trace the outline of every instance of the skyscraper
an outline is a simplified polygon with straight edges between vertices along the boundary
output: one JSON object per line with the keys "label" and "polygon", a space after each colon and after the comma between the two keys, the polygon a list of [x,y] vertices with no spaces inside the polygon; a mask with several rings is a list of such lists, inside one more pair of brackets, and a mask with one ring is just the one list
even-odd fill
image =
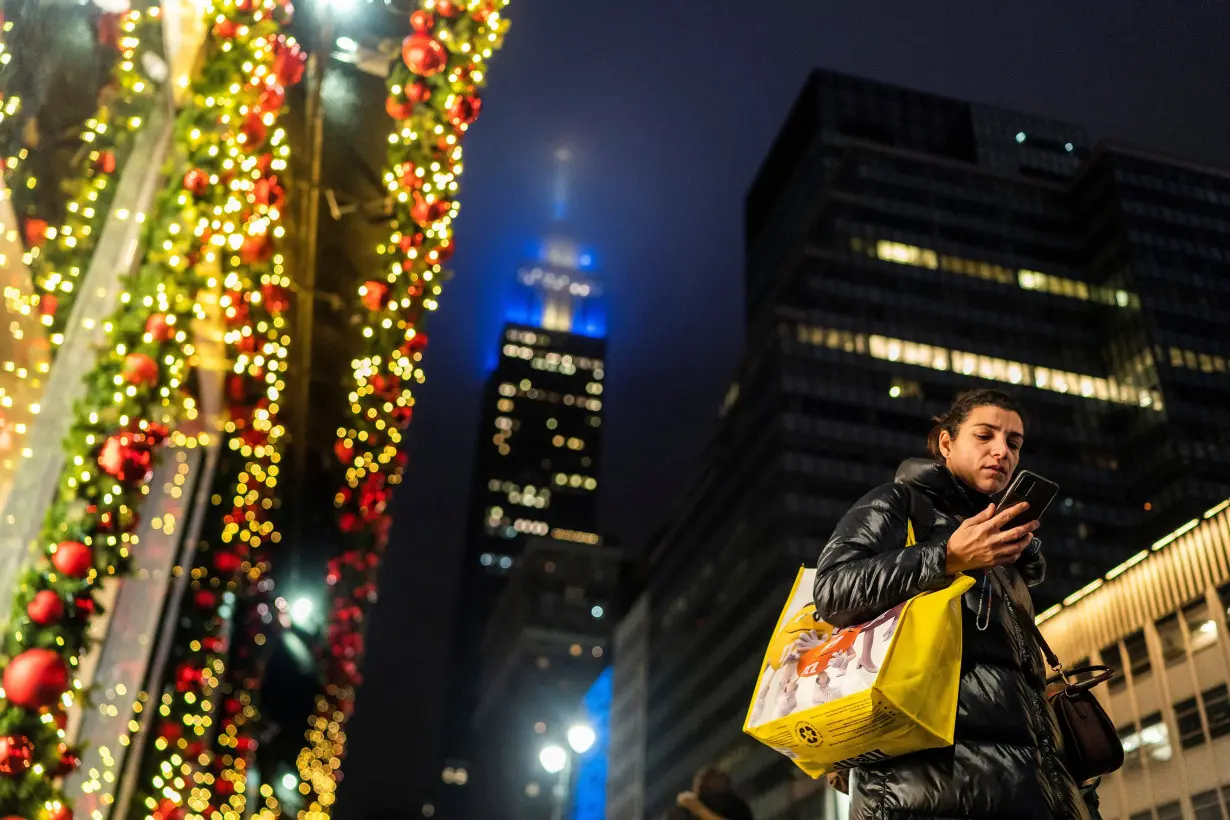
{"label": "skyscraper", "polygon": [[[605,329],[601,284],[590,254],[566,235],[567,155],[560,155],[553,228],[536,258],[518,270],[514,295],[509,299],[497,362],[485,386],[455,624],[451,700],[443,741],[446,758],[441,774],[447,784],[437,817],[461,818],[470,772],[472,722],[483,701],[483,681],[473,670],[499,672],[480,651],[492,616],[503,595],[512,594],[533,600],[554,598],[553,580],[542,577],[542,567],[517,567],[530,540],[547,541],[544,548],[591,547],[595,555],[603,552],[597,522],[597,496],[603,412]],[[525,658],[501,646],[510,674]],[[514,638],[526,623],[495,624]],[[540,564],[568,562],[567,555]],[[602,645],[586,641],[585,653]],[[510,578],[520,579],[510,593]],[[600,602],[585,604],[586,613]],[[565,653],[575,641],[563,643]],[[580,555],[582,567],[590,556]]]}
{"label": "skyscraper", "polygon": [[752,799],[757,817],[836,816],[836,801],[820,784],[801,777],[785,759],[739,733],[768,635],[799,563],[812,563],[847,506],[873,486],[890,480],[900,459],[921,454],[929,423],[962,389],[995,385],[1015,392],[1031,410],[1023,464],[1058,481],[1062,490],[1041,531],[1049,561],[1049,581],[1035,592],[1041,608],[1060,601],[1167,531],[1230,495],[1229,428],[1214,419],[1230,398],[1230,338],[1214,326],[1230,305],[1230,174],[1108,145],[1091,149],[1078,126],[826,72],[811,75],[751,186],[746,202],[747,352],[723,407],[721,424],[700,471],[652,548],[646,817],[658,817],[700,765],[723,765]]}

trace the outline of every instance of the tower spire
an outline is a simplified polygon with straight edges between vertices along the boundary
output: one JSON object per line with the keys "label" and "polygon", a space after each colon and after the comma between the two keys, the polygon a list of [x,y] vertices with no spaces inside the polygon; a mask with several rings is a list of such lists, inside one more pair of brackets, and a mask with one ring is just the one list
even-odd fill
{"label": "tower spire", "polygon": [[570,165],[573,155],[570,149],[566,147],[556,148],[554,155],[556,165],[553,192],[552,216],[555,221],[561,222],[567,217],[570,174]]}

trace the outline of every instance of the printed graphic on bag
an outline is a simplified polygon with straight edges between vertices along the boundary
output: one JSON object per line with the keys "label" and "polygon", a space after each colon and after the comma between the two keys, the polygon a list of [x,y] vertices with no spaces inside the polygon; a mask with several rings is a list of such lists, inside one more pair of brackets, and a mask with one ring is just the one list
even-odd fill
{"label": "printed graphic on bag", "polygon": [[771,657],[762,674],[762,681],[748,725],[753,727],[831,702],[845,695],[865,690],[873,684],[886,653],[904,604],[897,606],[870,622],[834,631],[829,625],[816,620],[814,605],[809,603],[798,616],[789,620],[775,636],[770,650],[778,649],[778,655]]}
{"label": "printed graphic on bag", "polygon": [[974,584],[971,578],[960,576],[948,588],[919,595],[861,624],[837,630],[817,619],[811,596],[815,570],[801,569],[769,643],[743,730],[793,760],[806,774],[816,778],[830,772],[952,743],[961,656],[961,595]]}

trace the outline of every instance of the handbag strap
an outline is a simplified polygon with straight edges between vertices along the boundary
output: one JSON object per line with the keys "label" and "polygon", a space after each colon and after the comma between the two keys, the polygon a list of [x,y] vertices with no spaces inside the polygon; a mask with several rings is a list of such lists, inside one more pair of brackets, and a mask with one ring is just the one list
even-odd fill
{"label": "handbag strap", "polygon": [[1012,591],[1012,585],[1000,568],[994,567],[988,570],[988,574],[997,591],[1005,600],[1011,604],[1010,608],[1020,624],[1034,639],[1041,650],[1049,666],[1058,673],[1064,675],[1064,669],[1057,655],[1051,648],[1033,620],[1026,613],[1026,609],[1016,598]]}

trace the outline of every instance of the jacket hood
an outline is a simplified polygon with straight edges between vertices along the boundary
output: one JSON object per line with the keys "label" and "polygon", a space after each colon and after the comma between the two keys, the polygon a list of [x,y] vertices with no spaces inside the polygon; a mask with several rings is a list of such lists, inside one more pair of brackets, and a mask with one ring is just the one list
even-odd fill
{"label": "jacket hood", "polygon": [[896,473],[895,482],[910,486],[929,496],[938,507],[966,517],[974,515],[986,508],[994,499],[967,486],[954,476],[945,465],[928,458],[910,458],[901,463]]}

